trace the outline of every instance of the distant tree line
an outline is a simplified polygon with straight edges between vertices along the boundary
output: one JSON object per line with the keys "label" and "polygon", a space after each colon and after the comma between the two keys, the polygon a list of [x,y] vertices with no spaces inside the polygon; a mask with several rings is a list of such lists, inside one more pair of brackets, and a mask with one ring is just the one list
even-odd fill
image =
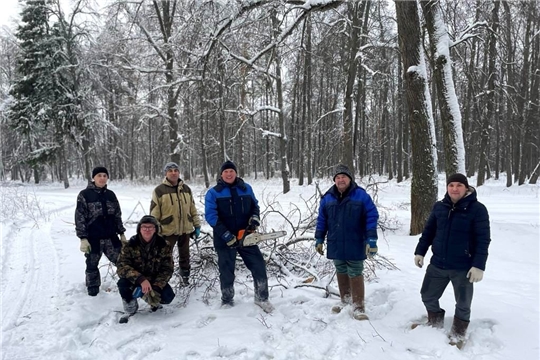
{"label": "distant tree line", "polygon": [[505,171],[508,185],[537,182],[540,155],[540,3],[535,1],[377,1],[346,1],[308,2],[292,0],[210,1],[185,0],[137,1],[114,0],[103,9],[93,9],[87,0],[74,1],[71,9],[64,9],[58,0],[23,1],[19,27],[2,29],[0,45],[1,174],[11,179],[37,182],[46,175],[69,186],[71,176],[89,177],[93,165],[107,165],[112,179],[156,178],[166,160],[179,162],[186,180],[198,175],[209,186],[225,158],[236,161],[241,176],[282,177],[284,193],[288,191],[291,176],[308,185],[315,177],[328,176],[336,162],[346,162],[357,175],[382,174],[400,181],[413,175],[423,180],[416,185],[431,189],[424,202],[433,200],[433,177],[440,171],[464,171],[469,175],[478,174],[478,184]]}

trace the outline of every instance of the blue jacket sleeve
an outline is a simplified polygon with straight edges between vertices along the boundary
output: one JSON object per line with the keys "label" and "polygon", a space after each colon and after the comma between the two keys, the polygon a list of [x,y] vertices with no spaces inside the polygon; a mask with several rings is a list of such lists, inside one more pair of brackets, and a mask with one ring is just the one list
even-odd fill
{"label": "blue jacket sleeve", "polygon": [[218,214],[216,198],[216,193],[214,189],[210,189],[205,196],[205,218],[209,225],[213,227],[214,233],[214,238],[222,239],[223,234],[229,230],[226,227],[220,220]]}
{"label": "blue jacket sleeve", "polygon": [[379,216],[378,211],[372,199],[366,192],[363,201],[366,213],[366,239],[373,238],[378,239],[377,231],[377,227]]}
{"label": "blue jacket sleeve", "polygon": [[324,195],[320,202],[316,228],[315,237],[317,239],[324,239],[326,236],[328,229],[327,225],[326,204],[327,201],[325,196]]}

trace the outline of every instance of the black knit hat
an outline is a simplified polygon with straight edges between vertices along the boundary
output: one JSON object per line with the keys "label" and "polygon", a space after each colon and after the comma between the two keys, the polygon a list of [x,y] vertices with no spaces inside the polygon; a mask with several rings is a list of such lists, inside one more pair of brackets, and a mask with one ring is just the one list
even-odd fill
{"label": "black knit hat", "polygon": [[463,184],[468,188],[469,186],[467,177],[465,175],[458,173],[457,173],[448,177],[447,181],[447,185],[448,185],[452,182],[458,182]]}
{"label": "black knit hat", "polygon": [[343,164],[340,164],[336,166],[333,177],[333,181],[335,181],[336,176],[342,174],[346,175],[352,180],[353,180],[353,176],[347,166]]}
{"label": "black knit hat", "polygon": [[227,169],[232,169],[236,172],[237,172],[237,168],[235,164],[231,161],[228,160],[224,162],[221,167],[220,173],[224,173],[222,172]]}
{"label": "black knit hat", "polygon": [[140,234],[140,229],[143,223],[144,224],[152,224],[155,226],[156,230],[156,232],[159,232],[159,223],[155,217],[150,215],[144,215],[140,220],[137,226],[137,234]]}
{"label": "black knit hat", "polygon": [[95,167],[92,171],[92,180],[97,174],[101,173],[105,173],[109,178],[109,174],[108,171],[105,167],[97,166],[99,167]]}

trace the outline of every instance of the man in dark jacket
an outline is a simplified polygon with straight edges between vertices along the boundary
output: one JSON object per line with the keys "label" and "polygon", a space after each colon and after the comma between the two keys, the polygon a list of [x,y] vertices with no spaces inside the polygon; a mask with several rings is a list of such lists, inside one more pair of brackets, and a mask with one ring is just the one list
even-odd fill
{"label": "man in dark jacket", "polygon": [[473,295],[473,283],[482,280],[488,255],[488,249],[490,242],[490,228],[488,212],[485,206],[477,201],[477,194],[475,189],[468,184],[468,179],[463,175],[458,173],[450,176],[447,180],[447,192],[442,200],[435,203],[415,250],[415,265],[421,268],[424,262],[424,258],[430,245],[433,253],[422,284],[421,295],[428,314],[428,324],[437,328],[443,328],[445,312],[439,305],[439,300],[450,281],[453,285],[456,304],[451,336],[452,342],[461,347],[469,323],[471,306]]}
{"label": "man in dark jacket", "polygon": [[154,312],[164,304],[170,304],[175,296],[172,288],[168,283],[173,273],[173,262],[168,244],[162,237],[158,235],[159,223],[153,216],[144,215],[137,225],[137,234],[130,238],[129,242],[123,247],[118,260],[117,273],[120,278],[117,284],[123,302],[124,310],[127,314],[134,314],[138,309],[138,300],[132,296],[138,286],[143,298],[151,307]]}
{"label": "man in dark jacket", "polygon": [[[98,266],[103,253],[110,261],[115,264],[122,245],[126,240],[124,233],[125,229],[122,222],[122,216],[120,206],[115,194],[107,188],[108,172],[105,167],[95,167],[92,172],[92,182],[78,194],[75,215],[76,233],[80,240],[80,250],[85,253],[86,261],[86,283],[88,295],[97,296],[101,282],[100,272]],[[118,237],[118,233],[121,237],[122,243]]]}
{"label": "man in dark jacket", "polygon": [[317,251],[323,256],[323,248],[324,238],[327,237],[327,258],[332,259],[336,268],[338,285],[342,302],[331,309],[335,313],[341,312],[342,308],[352,301],[353,307],[353,317],[358,320],[367,320],[364,303],[364,289],[363,264],[367,256],[374,256],[377,252],[377,224],[379,215],[375,205],[367,192],[356,184],[348,167],[340,164],[336,168],[333,179],[335,184],[323,195],[320,204],[315,235]]}
{"label": "man in dark jacket", "polygon": [[223,307],[233,307],[236,254],[240,255],[253,276],[255,297],[255,304],[259,306],[266,312],[271,312],[274,308],[268,300],[269,293],[266,266],[262,253],[257,245],[243,247],[237,236],[241,230],[255,231],[260,224],[258,202],[250,185],[237,176],[237,169],[234,163],[227,160],[221,167],[221,176],[216,185],[208,191],[205,197],[205,216],[207,221],[213,228],[213,234],[214,246],[218,256],[218,265],[220,273],[221,297]]}

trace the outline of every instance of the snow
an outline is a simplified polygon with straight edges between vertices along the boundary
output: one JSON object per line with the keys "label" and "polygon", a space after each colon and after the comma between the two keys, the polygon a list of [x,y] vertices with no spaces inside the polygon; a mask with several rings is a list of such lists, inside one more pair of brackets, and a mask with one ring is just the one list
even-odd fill
{"label": "snow", "polygon": [[[339,301],[335,295],[325,299],[323,291],[314,287],[294,287],[307,277],[288,271],[279,279],[271,277],[270,299],[276,308],[272,314],[267,314],[253,304],[253,290],[250,281],[236,284],[236,305],[229,309],[220,309],[219,291],[205,293],[206,286],[178,290],[174,302],[155,313],[148,312],[146,304],[140,302],[141,312],[131,318],[128,324],[117,324],[122,306],[113,277],[114,271],[102,257],[102,289],[96,298],[87,296],[84,284],[84,261],[74,229],[74,211],[77,195],[85,184],[72,180],[76,185],[66,190],[61,184],[30,185],[10,182],[2,184],[1,225],[2,359],[280,359],[452,359],[498,360],[517,359],[531,360],[539,358],[539,185],[505,186],[506,179],[490,180],[478,189],[478,199],[488,207],[491,222],[492,240],[484,280],[476,285],[467,345],[461,351],[447,344],[454,304],[452,288],[448,288],[440,302],[447,312],[444,331],[421,326],[410,331],[410,324],[423,316],[425,312],[419,292],[425,269],[417,269],[413,263],[413,253],[418,237],[408,237],[410,214],[410,182],[397,183],[380,178],[377,197],[379,209],[398,222],[397,231],[379,233],[379,253],[397,265],[397,270],[377,269],[375,278],[366,284],[366,306],[370,321],[359,322],[351,318],[348,310],[334,316],[329,309]],[[316,191],[315,185],[298,186],[296,178],[291,181],[291,192],[283,195],[281,180],[248,180],[253,186],[263,209],[270,202],[293,223],[298,219],[297,207],[303,214]],[[108,186],[119,198],[128,235],[135,234],[135,223],[147,210],[154,184],[112,182]],[[313,271],[329,261],[315,253],[311,242],[304,242],[310,255],[303,265]],[[268,216],[262,221],[268,230],[285,228],[289,225],[281,216]],[[194,182],[189,184],[194,191],[198,209],[203,210],[204,185]],[[312,285],[325,287],[332,277],[331,273],[320,273]],[[445,193],[444,175],[438,175],[439,199]],[[324,192],[331,184],[328,179],[319,181]],[[245,280],[247,271],[237,271],[238,279]],[[336,290],[337,285],[334,278],[329,286]],[[205,223],[203,233],[211,230]]]}

